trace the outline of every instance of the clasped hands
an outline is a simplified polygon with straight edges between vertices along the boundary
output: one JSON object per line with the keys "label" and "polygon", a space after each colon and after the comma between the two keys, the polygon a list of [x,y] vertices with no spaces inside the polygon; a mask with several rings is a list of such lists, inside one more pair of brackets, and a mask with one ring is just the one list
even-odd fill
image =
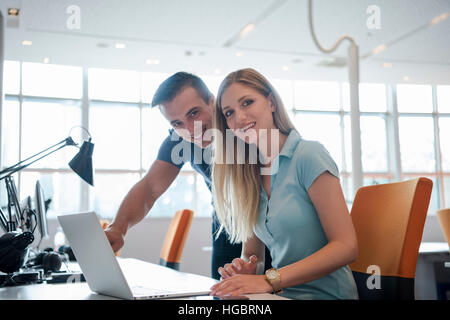
{"label": "clasped hands", "polygon": [[256,256],[252,255],[248,261],[240,258],[236,258],[230,263],[226,264],[218,269],[219,274],[221,275],[221,281],[213,286],[212,285],[210,295],[219,297],[232,296],[239,296],[244,294],[261,293],[269,293],[273,291],[272,287],[266,280],[265,275],[256,275],[256,272],[258,260]]}

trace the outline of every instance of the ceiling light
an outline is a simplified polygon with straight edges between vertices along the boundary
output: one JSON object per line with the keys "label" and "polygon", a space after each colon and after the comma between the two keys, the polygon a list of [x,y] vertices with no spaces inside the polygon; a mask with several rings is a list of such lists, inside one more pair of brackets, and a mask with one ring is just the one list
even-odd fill
{"label": "ceiling light", "polygon": [[288,66],[284,66],[281,68],[285,71],[289,71],[289,67]]}
{"label": "ceiling light", "polygon": [[50,62],[50,59],[47,57],[43,59],[43,62],[46,64]]}
{"label": "ceiling light", "polygon": [[450,15],[449,11],[444,13],[432,19],[430,23],[431,25],[435,25],[443,21],[449,17]]}
{"label": "ceiling light", "polygon": [[20,11],[20,9],[14,8],[8,8],[8,15],[11,16],[18,16]]}
{"label": "ceiling light", "polygon": [[32,45],[32,41],[30,40],[23,40],[22,43],[22,45],[31,46]]}
{"label": "ceiling light", "polygon": [[236,52],[235,56],[236,55],[238,57],[242,57],[243,55],[243,53],[241,52]]}
{"label": "ceiling light", "polygon": [[381,45],[372,50],[372,54],[375,55],[385,50],[386,50],[387,46],[384,44]]}
{"label": "ceiling light", "polygon": [[407,76],[404,76],[403,79],[404,81],[408,81],[411,79]]}
{"label": "ceiling light", "polygon": [[120,49],[122,49],[126,47],[127,46],[123,43],[116,43],[115,46],[115,48]]}
{"label": "ceiling light", "polygon": [[146,64],[155,65],[156,65],[160,63],[160,60],[158,59],[146,59]]}
{"label": "ceiling light", "polygon": [[392,63],[384,62],[382,66],[385,68],[392,68],[393,64],[392,66]]}
{"label": "ceiling light", "polygon": [[253,23],[249,23],[251,24],[248,24],[241,30],[239,36],[240,34],[240,38],[243,38],[244,37],[254,29],[255,25]]}

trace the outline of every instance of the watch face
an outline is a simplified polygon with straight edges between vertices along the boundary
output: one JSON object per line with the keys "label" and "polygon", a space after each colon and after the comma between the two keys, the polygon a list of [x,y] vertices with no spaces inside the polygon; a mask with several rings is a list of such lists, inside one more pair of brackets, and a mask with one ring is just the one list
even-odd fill
{"label": "watch face", "polygon": [[272,279],[276,279],[278,274],[275,270],[269,270],[267,274],[268,278],[272,280]]}

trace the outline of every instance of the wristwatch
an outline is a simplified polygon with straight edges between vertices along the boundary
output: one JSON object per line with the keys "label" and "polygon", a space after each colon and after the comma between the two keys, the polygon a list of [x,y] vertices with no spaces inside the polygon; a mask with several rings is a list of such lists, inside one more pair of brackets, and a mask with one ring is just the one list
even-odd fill
{"label": "wristwatch", "polygon": [[273,293],[281,293],[282,291],[281,280],[281,276],[279,272],[276,268],[270,268],[272,269],[268,269],[265,273],[266,281],[271,285],[273,289]]}

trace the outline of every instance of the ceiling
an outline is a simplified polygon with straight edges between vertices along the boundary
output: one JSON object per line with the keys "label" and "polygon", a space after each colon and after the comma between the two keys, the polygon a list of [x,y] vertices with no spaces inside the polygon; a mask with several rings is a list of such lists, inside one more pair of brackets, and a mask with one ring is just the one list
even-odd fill
{"label": "ceiling", "polygon": [[[335,53],[329,54],[321,53],[313,42],[308,25],[307,0],[164,0],[95,0],[2,0],[0,8],[6,21],[5,36],[5,59],[10,60],[41,62],[48,57],[49,63],[173,73],[182,69],[200,74],[224,77],[228,72],[244,67],[252,67],[273,78],[347,81],[348,76],[345,64],[349,42],[343,42]],[[321,45],[330,48],[341,35],[347,34],[354,38],[360,49],[360,76],[362,82],[375,82],[396,83],[400,82],[450,84],[450,0],[313,0],[314,29]],[[68,21],[73,22],[74,13],[66,10],[74,4],[79,10],[79,28],[68,27]],[[368,24],[375,16],[373,11],[367,11],[371,5],[379,9],[378,29],[369,28]],[[255,28],[243,37],[238,36],[242,29],[252,22]],[[20,8],[19,17],[12,17],[7,15],[7,8]],[[371,54],[372,50],[384,44],[387,49],[377,54]],[[433,18],[447,18],[436,24],[430,24]],[[334,62],[341,62],[341,67],[323,66]],[[32,41],[32,45],[26,46],[21,43],[25,40]],[[124,48],[119,49],[115,47],[117,43],[125,44]],[[157,60],[158,64],[145,63]]]}

